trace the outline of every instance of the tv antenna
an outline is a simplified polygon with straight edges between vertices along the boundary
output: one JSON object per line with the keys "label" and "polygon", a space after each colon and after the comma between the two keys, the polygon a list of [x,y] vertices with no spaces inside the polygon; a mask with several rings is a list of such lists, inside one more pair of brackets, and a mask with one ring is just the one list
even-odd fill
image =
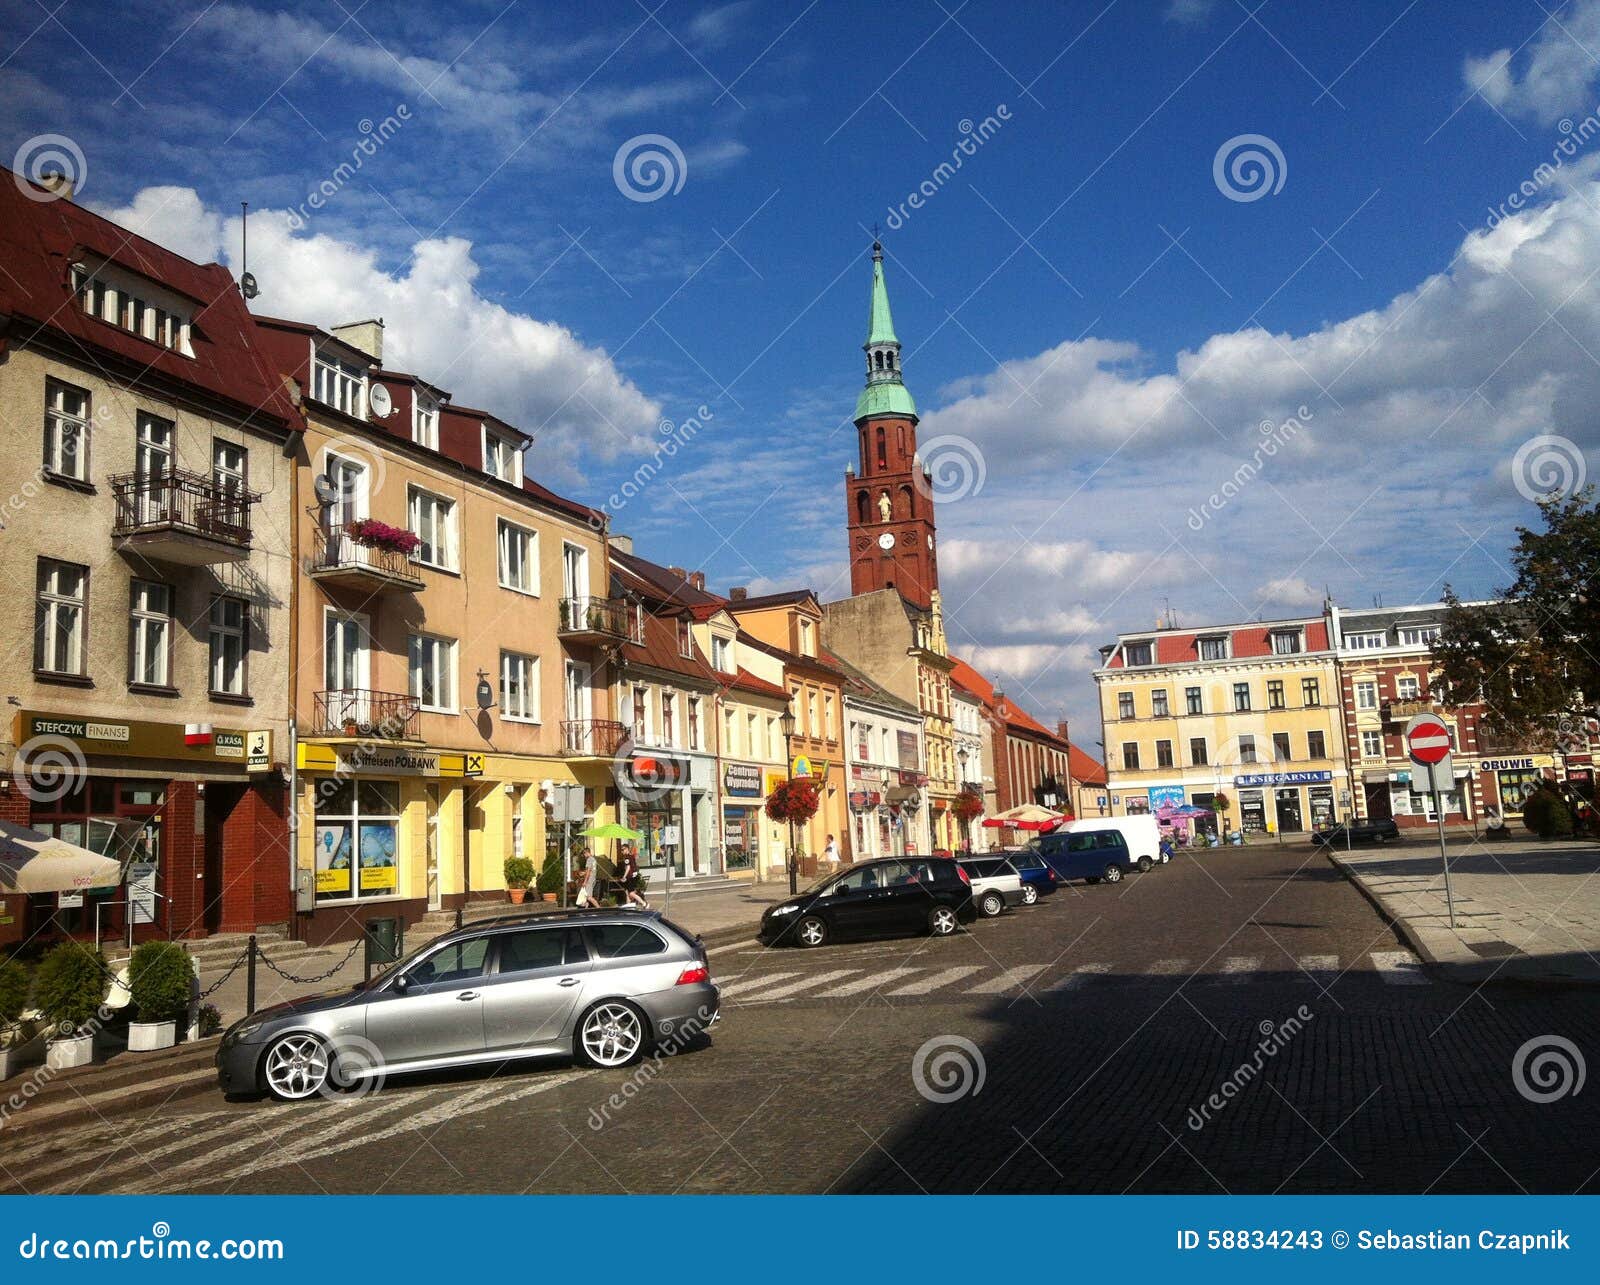
{"label": "tv antenna", "polygon": [[247,301],[255,299],[260,294],[256,279],[248,272],[248,202],[241,200],[241,267],[240,286],[243,297]]}

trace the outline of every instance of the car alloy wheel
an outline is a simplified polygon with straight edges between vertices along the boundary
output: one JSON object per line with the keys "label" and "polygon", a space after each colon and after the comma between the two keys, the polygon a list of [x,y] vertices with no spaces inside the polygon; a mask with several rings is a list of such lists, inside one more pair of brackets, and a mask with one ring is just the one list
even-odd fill
{"label": "car alloy wheel", "polygon": [[1023,889],[1023,902],[1027,905],[1033,905],[1039,900],[1039,893],[1037,888],[1030,884],[1026,884]]}
{"label": "car alloy wheel", "polygon": [[827,938],[827,927],[824,921],[816,916],[806,916],[796,927],[796,938],[803,947],[811,948],[823,945]]}
{"label": "car alloy wheel", "polygon": [[1004,909],[1003,899],[996,893],[992,892],[984,895],[980,902],[980,908],[985,917],[998,917]]}
{"label": "car alloy wheel", "polygon": [[625,1066],[637,1057],[645,1044],[644,1023],[638,1010],[628,1003],[613,1000],[600,1003],[588,1012],[580,1024],[579,1039],[582,1058],[593,1066],[608,1068]]}
{"label": "car alloy wheel", "polygon": [[316,1095],[327,1084],[331,1066],[331,1057],[325,1043],[314,1035],[299,1033],[281,1037],[269,1047],[263,1062],[263,1072],[267,1087],[273,1096],[283,1101],[297,1101]]}
{"label": "car alloy wheel", "polygon": [[1123,877],[1123,873],[1121,867],[1116,864],[1110,864],[1106,868],[1103,876],[1106,882],[1114,884],[1120,882]]}
{"label": "car alloy wheel", "polygon": [[1154,863],[1148,856],[1144,856],[1139,859],[1138,868],[1141,873],[1148,873],[1152,868]]}
{"label": "car alloy wheel", "polygon": [[937,906],[931,911],[929,922],[930,932],[936,936],[943,936],[952,935],[958,928],[958,919],[955,911],[947,906]]}

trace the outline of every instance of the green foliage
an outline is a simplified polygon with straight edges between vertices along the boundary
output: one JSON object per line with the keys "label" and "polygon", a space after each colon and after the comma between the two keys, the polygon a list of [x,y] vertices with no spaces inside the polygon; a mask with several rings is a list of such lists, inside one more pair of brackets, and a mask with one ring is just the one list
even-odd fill
{"label": "green foliage", "polygon": [[1543,839],[1571,836],[1573,828],[1573,820],[1570,808],[1564,799],[1553,789],[1539,788],[1532,792],[1523,802],[1523,820],[1528,829]]}
{"label": "green foliage", "polygon": [[137,1020],[141,1022],[175,1021],[184,1016],[189,1003],[193,974],[187,951],[173,942],[151,941],[139,945],[133,952],[129,966],[129,988]]}
{"label": "green foliage", "polygon": [[35,976],[36,1001],[43,1015],[61,1037],[84,1031],[95,1017],[105,997],[107,977],[105,962],[99,951],[75,941],[63,941],[46,953],[38,966]]}
{"label": "green foliage", "polygon": [[525,857],[511,857],[504,862],[504,874],[506,886],[512,889],[526,889],[535,882],[536,874],[533,862]]}
{"label": "green foliage", "polygon": [[11,1027],[19,1023],[23,1012],[27,1005],[30,988],[30,977],[27,967],[16,959],[0,960],[0,1029]]}
{"label": "green foliage", "polygon": [[542,894],[559,892],[563,882],[563,860],[559,853],[547,857],[537,877],[537,890]]}
{"label": "green foliage", "polygon": [[218,1032],[222,1026],[222,1014],[216,1005],[208,1003],[200,1006],[198,1013],[198,1019],[199,1033],[201,1037],[207,1037]]}

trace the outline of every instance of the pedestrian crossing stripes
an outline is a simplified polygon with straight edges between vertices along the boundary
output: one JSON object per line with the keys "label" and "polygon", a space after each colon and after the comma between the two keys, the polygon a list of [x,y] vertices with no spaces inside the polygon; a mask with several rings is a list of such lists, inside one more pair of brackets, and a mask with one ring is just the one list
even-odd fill
{"label": "pedestrian crossing stripes", "polygon": [[1240,984],[1248,980],[1250,976],[1260,971],[1262,967],[1262,959],[1257,956],[1237,956],[1224,959],[1221,970],[1221,980],[1231,984]]}
{"label": "pedestrian crossing stripes", "polygon": [[1048,989],[1052,993],[1059,993],[1075,989],[1086,984],[1091,978],[1107,975],[1111,970],[1111,965],[1103,963],[1090,963],[1083,966],[1052,984]]}
{"label": "pedestrian crossing stripes", "polygon": [[925,994],[952,984],[964,977],[983,971],[984,965],[967,965],[946,969],[886,992],[891,997],[905,996]]}
{"label": "pedestrian crossing stripes", "polygon": [[743,977],[720,987],[721,994],[725,997],[737,996],[746,992],[799,976],[799,974],[791,972],[769,973],[764,972],[753,976]]}
{"label": "pedestrian crossing stripes", "polygon": [[866,976],[820,992],[820,997],[846,997],[877,989],[891,982],[911,975],[921,970],[904,967],[898,967],[878,973],[869,972]]}
{"label": "pedestrian crossing stripes", "polygon": [[816,976],[807,978],[771,989],[762,990],[756,998],[762,1002],[782,998],[813,986],[856,974],[859,969],[843,969],[823,973]]}
{"label": "pedestrian crossing stripes", "polygon": [[1371,957],[1377,970],[1385,983],[1393,985],[1426,985],[1428,980],[1421,967],[1420,961],[1409,950],[1388,952],[1372,952]]}
{"label": "pedestrian crossing stripes", "polygon": [[1025,987],[1029,981],[1044,971],[1047,965],[1030,964],[1007,968],[995,977],[968,988],[968,994],[998,994]]}

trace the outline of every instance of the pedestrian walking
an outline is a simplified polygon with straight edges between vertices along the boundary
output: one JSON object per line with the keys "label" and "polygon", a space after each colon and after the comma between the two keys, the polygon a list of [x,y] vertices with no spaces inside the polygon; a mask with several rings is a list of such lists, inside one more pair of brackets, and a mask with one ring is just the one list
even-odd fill
{"label": "pedestrian walking", "polygon": [[623,845],[619,875],[619,882],[624,894],[624,905],[648,909],[649,903],[639,890],[641,879],[635,846],[629,842]]}
{"label": "pedestrian walking", "polygon": [[586,847],[580,857],[580,865],[576,880],[578,885],[575,903],[578,908],[600,908],[600,904],[595,895],[595,891],[598,869],[598,863]]}
{"label": "pedestrian walking", "polygon": [[823,854],[824,860],[828,863],[830,870],[837,868],[841,860],[839,851],[834,835],[829,833]]}

